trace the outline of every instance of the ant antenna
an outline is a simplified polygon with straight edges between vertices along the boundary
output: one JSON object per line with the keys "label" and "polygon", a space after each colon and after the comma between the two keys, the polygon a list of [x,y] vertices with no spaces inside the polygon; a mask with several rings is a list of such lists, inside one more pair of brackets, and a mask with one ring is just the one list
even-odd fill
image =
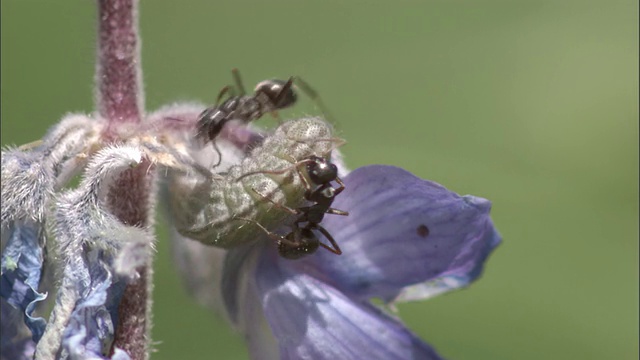
{"label": "ant antenna", "polygon": [[310,159],[304,159],[297,162],[285,168],[276,170],[259,170],[248,172],[235,179],[236,182],[241,180],[246,177],[253,175],[260,174],[267,174],[278,175],[286,173],[292,169],[297,168],[301,165],[314,162],[316,160]]}
{"label": "ant antenna", "polygon": [[214,106],[217,107],[219,106],[220,102],[225,94],[228,92],[230,94],[229,97],[233,97],[235,96],[235,92],[233,87],[229,85],[228,85],[224,87],[223,87],[219,93],[218,95]]}
{"label": "ant antenna", "polygon": [[232,77],[233,75],[235,85],[239,92],[240,97],[241,96],[245,96],[246,92],[242,83],[241,77],[238,69],[233,67],[232,72]]}
{"label": "ant antenna", "polygon": [[327,107],[324,104],[318,92],[315,90],[305,81],[299,76],[295,76],[290,79],[293,79],[296,86],[298,88],[306,94],[316,105],[324,115],[327,120],[331,123],[335,123],[333,115],[329,111]]}

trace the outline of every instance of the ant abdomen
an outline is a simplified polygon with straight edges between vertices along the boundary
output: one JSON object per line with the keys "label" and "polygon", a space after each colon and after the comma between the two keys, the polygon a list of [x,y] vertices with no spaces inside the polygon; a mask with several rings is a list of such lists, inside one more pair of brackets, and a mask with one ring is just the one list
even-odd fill
{"label": "ant abdomen", "polygon": [[316,238],[311,229],[302,228],[300,231],[300,239],[295,239],[295,233],[293,232],[286,236],[286,240],[290,241],[294,241],[298,240],[300,243],[294,247],[281,241],[278,244],[278,252],[281,257],[291,260],[296,260],[316,252],[320,246],[320,242]]}

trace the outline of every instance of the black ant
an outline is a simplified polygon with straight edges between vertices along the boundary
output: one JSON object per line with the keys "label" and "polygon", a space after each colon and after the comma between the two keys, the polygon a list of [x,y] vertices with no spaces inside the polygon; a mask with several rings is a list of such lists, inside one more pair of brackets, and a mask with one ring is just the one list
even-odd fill
{"label": "black ant", "polygon": [[[292,225],[292,231],[284,236],[271,232],[254,220],[242,219],[253,223],[260,227],[267,235],[277,243],[279,255],[288,259],[297,259],[315,252],[320,246],[337,255],[343,254],[338,245],[329,232],[319,224],[326,214],[331,214],[347,216],[348,212],[332,208],[330,208],[336,196],[342,192],[345,188],[344,184],[337,174],[337,167],[324,158],[316,156],[312,156],[307,159],[298,162],[294,165],[305,187],[305,199],[314,204],[294,209],[274,202],[268,197],[253,190],[258,195],[294,215],[299,215]],[[312,230],[318,230],[330,241],[331,246],[322,243]],[[258,171],[262,173],[269,173],[273,174],[282,173],[289,170],[277,170],[275,171]],[[305,164],[307,178],[300,170],[300,166]],[[331,181],[336,181],[340,187],[335,188],[331,185]],[[253,174],[247,173],[240,178]],[[301,223],[306,223],[302,228]]]}
{"label": "black ant", "polygon": [[[206,142],[211,141],[219,157],[218,162],[214,167],[219,165],[221,160],[221,154],[214,141],[222,130],[226,123],[232,120],[238,120],[247,124],[262,117],[265,113],[270,113],[277,118],[277,110],[292,106],[298,99],[293,87],[294,83],[312,99],[319,107],[324,108],[317,92],[299,77],[292,76],[286,81],[276,79],[266,80],[257,84],[252,95],[247,95],[237,69],[232,69],[235,87],[228,85],[221,89],[214,105],[204,110],[198,117],[196,128],[196,137]],[[227,92],[231,94],[223,103],[219,103]],[[240,95],[234,94],[236,89]],[[322,110],[326,115],[329,112]]]}

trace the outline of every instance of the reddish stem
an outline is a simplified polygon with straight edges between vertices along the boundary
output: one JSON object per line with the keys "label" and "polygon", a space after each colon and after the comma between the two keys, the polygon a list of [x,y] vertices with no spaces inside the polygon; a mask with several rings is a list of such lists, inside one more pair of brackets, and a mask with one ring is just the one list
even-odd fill
{"label": "reddish stem", "polygon": [[140,122],[143,106],[139,49],[140,41],[138,34],[138,0],[98,0],[98,6],[99,10],[98,61],[96,73],[97,91],[97,108],[101,116],[113,124],[124,122]]}
{"label": "reddish stem", "polygon": [[[127,285],[118,309],[118,322],[114,339],[113,346],[125,350],[133,360],[147,359],[149,354],[151,302],[150,301],[152,281],[152,274],[151,262],[148,265],[137,269],[140,276],[136,281]],[[146,175],[149,171],[150,163],[146,162],[134,169],[127,171],[117,180],[110,193],[108,201],[113,212],[120,220],[129,225],[144,227],[150,225],[150,215],[151,193],[153,188],[152,177]]]}
{"label": "reddish stem", "polygon": [[[96,77],[97,92],[96,97],[97,109],[101,117],[108,121],[109,125],[103,136],[105,142],[119,141],[119,125],[126,123],[140,123],[143,113],[142,78],[139,53],[140,40],[138,36],[138,0],[98,0],[98,47]],[[126,287],[118,311],[119,315],[113,346],[125,350],[133,360],[149,358],[149,343],[151,304],[149,300],[152,282],[152,269],[150,263],[138,269],[140,276],[137,280]],[[126,225],[148,227],[151,223],[152,209],[153,172],[149,170],[149,164],[145,163],[141,166],[123,173],[110,190],[108,197],[108,207]]]}

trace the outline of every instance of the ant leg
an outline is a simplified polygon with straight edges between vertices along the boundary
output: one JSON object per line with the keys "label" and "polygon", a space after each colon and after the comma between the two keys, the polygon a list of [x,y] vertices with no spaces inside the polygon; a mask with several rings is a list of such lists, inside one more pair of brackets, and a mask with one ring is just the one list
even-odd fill
{"label": "ant leg", "polygon": [[[217,144],[216,139],[218,135],[221,131],[224,125],[228,120],[224,119],[213,125],[207,124],[207,138],[204,140],[210,140],[212,144],[214,149],[218,156],[217,163],[211,168],[216,168],[221,164],[222,156],[221,152]],[[200,132],[203,130],[199,130],[199,134]],[[202,134],[201,137],[205,137]]]}
{"label": "ant leg", "polygon": [[[311,186],[303,174],[300,169],[300,165],[313,161],[314,160],[308,159],[299,161],[295,161],[295,159],[291,158],[292,162],[294,162],[293,166],[298,174],[305,188],[305,197],[308,201],[309,194],[312,189]],[[291,169],[291,167],[282,170],[268,171],[269,170],[251,172],[243,175],[235,180],[237,181],[243,178],[243,177],[259,173],[272,174],[282,174]]]}
{"label": "ant leg", "polygon": [[264,195],[259,192],[253,188],[251,190],[263,199],[268,201],[270,202],[276,207],[286,211],[293,215],[299,215],[301,212],[299,210],[288,207],[288,206],[277,203],[267,196]]}
{"label": "ant leg", "polygon": [[303,91],[316,105],[321,111],[329,122],[334,123],[334,118],[328,110],[328,109],[324,104],[317,91],[315,90],[306,82],[299,76],[295,76],[295,85]]}
{"label": "ant leg", "polygon": [[336,196],[342,192],[345,188],[345,186],[342,180],[338,177],[336,177],[335,181],[337,182],[339,186],[338,188],[334,190],[334,196]]}
{"label": "ant leg", "polygon": [[312,189],[311,185],[301,170],[300,165],[304,165],[316,161],[312,159],[306,159],[298,161],[293,157],[288,154],[283,155],[289,159],[283,159],[292,163],[295,168],[296,172],[301,180],[305,189],[305,198],[309,201],[309,195]]}
{"label": "ant leg", "polygon": [[321,226],[316,224],[315,228],[321,232],[330,242],[332,246],[333,247],[330,247],[326,245],[321,242],[319,244],[326,249],[333,253],[337,255],[341,255],[343,253],[342,252],[335,240],[333,238],[328,231]]}
{"label": "ant leg", "polygon": [[235,86],[237,87],[240,96],[245,96],[246,92],[242,83],[242,82],[239,71],[237,68],[233,68],[232,71],[232,75],[234,79]]}
{"label": "ant leg", "polygon": [[234,219],[245,221],[251,223],[252,223],[257,226],[268,236],[277,243],[278,242],[289,242],[289,240],[280,235],[270,231],[256,221],[251,219],[239,217],[234,217]]}
{"label": "ant leg", "polygon": [[271,112],[270,110],[270,115],[277,120],[278,124],[278,126],[282,125],[283,123],[282,119],[281,119],[277,110],[272,110]]}
{"label": "ant leg", "polygon": [[306,206],[304,207],[300,207],[296,209],[301,216],[300,216],[294,221],[293,225],[297,230],[299,224],[304,223],[308,223],[309,221],[308,215],[311,208],[312,207]]}
{"label": "ant leg", "polygon": [[338,148],[346,143],[346,140],[340,138],[334,137],[336,138],[318,138],[304,142],[302,141],[296,141],[300,143],[306,143],[306,144],[310,143],[328,142],[332,143],[332,145],[330,149],[328,149],[325,153],[319,154],[323,157],[326,158],[330,155],[332,151]]}
{"label": "ant leg", "polygon": [[312,188],[308,181],[300,169],[299,165],[296,162],[296,171],[303,184],[305,188],[305,197],[308,201],[309,199],[311,194]]}
{"label": "ant leg", "polygon": [[218,159],[216,164],[212,166],[212,170],[213,169],[217,167],[221,164],[222,156],[221,152],[218,147],[215,139],[214,138],[211,142],[213,146],[213,147],[216,152],[218,156]]}
{"label": "ant leg", "polygon": [[[278,244],[283,243],[290,247],[296,247],[300,245],[300,241],[294,241],[275,233],[270,231],[256,221],[251,219],[239,217],[235,217],[235,219],[242,220],[247,222],[252,223],[259,227],[266,235]],[[297,230],[297,226],[294,230]]]}
{"label": "ant leg", "polygon": [[279,174],[283,174],[288,171],[290,171],[290,167],[288,168],[277,170],[259,170],[246,173],[239,177],[235,179],[235,181],[239,181],[246,177],[253,175],[260,174],[272,174],[276,175]]}
{"label": "ant leg", "polygon": [[227,85],[228,86],[223,87],[219,93],[217,97],[216,101],[214,105],[216,107],[218,107],[223,97],[227,92],[231,92],[231,96],[233,96],[233,89],[231,86]]}
{"label": "ant leg", "polygon": [[288,81],[284,84],[282,88],[276,97],[274,101],[274,103],[277,107],[289,91],[293,84],[294,78],[295,77],[290,77]]}
{"label": "ant leg", "polygon": [[349,214],[349,212],[340,210],[338,209],[332,208],[330,208],[324,213],[337,215],[348,216]]}
{"label": "ant leg", "polygon": [[305,164],[314,161],[310,159],[304,159],[306,160],[301,160],[297,162],[291,166],[283,169],[275,170],[259,170],[246,173],[239,177],[235,179],[235,181],[239,181],[245,177],[252,175],[259,174],[273,174],[271,175],[283,174],[290,170],[294,167],[297,167],[303,164]]}

